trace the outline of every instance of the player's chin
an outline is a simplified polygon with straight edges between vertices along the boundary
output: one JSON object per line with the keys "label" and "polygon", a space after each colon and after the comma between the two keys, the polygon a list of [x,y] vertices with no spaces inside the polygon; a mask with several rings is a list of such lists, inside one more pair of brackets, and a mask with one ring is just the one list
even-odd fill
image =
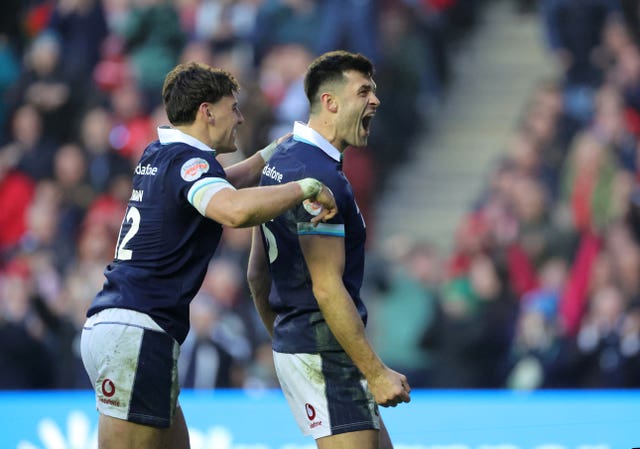
{"label": "player's chin", "polygon": [[355,143],[354,142],[353,146],[361,148],[366,147],[368,143],[368,133],[366,133],[358,136]]}
{"label": "player's chin", "polygon": [[357,135],[358,145],[356,146],[362,147],[366,146],[368,142],[368,139],[370,135],[370,128],[365,126],[361,125],[359,129],[359,131]]}

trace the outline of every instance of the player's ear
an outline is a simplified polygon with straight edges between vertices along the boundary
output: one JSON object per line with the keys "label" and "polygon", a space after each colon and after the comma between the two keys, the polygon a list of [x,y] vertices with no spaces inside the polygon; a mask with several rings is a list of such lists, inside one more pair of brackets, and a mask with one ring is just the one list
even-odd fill
{"label": "player's ear", "polygon": [[328,92],[326,92],[321,95],[321,101],[324,107],[328,110],[333,113],[337,112],[338,108],[338,106],[335,96]]}
{"label": "player's ear", "polygon": [[211,108],[209,104],[207,103],[201,103],[199,110],[199,114],[200,112],[208,123],[214,124],[215,120],[213,113],[211,112]]}

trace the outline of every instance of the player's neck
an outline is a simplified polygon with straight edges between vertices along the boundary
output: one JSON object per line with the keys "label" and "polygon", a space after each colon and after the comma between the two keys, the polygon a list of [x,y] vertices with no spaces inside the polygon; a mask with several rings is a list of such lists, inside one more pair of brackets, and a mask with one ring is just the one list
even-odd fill
{"label": "player's neck", "polygon": [[209,147],[215,149],[213,145],[214,143],[210,137],[207,131],[208,131],[206,127],[202,126],[196,121],[192,124],[184,125],[174,126],[174,128],[202,142]]}
{"label": "player's neck", "polygon": [[323,137],[337,149],[341,153],[346,149],[343,147],[342,142],[337,136],[337,131],[336,127],[331,120],[318,116],[310,116],[307,126],[313,129]]}

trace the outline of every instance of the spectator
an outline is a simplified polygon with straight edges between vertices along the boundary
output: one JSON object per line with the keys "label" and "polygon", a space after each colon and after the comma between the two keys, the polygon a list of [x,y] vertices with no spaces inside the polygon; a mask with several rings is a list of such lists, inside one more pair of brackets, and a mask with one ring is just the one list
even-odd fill
{"label": "spectator", "polygon": [[504,384],[515,313],[515,302],[496,263],[487,256],[479,254],[471,258],[467,275],[454,278],[443,284],[437,318],[433,321],[434,325],[426,329],[423,344],[434,353],[433,388],[497,388]]}
{"label": "spectator", "polygon": [[619,13],[619,2],[602,0],[577,1],[573,0],[544,0],[542,4],[543,17],[548,46],[558,63],[563,74],[564,88],[568,109],[573,118],[583,125],[587,124],[591,113],[593,98],[593,89],[598,87],[603,79],[603,73],[600,67],[595,63],[597,51],[602,43],[602,37],[607,21],[613,18],[614,14]]}
{"label": "spectator", "polygon": [[111,146],[110,133],[112,129],[111,116],[107,109],[99,106],[91,109],[84,114],[81,125],[80,142],[84,152],[87,156],[87,166],[88,180],[93,191],[98,194],[104,193],[110,188],[110,183],[121,176],[130,174],[133,164],[123,154],[118,152]]}
{"label": "spectator", "polygon": [[2,151],[12,155],[11,157],[16,160],[16,168],[36,182],[53,176],[52,168],[56,150],[54,142],[44,134],[42,119],[40,112],[33,106],[29,104],[24,104],[15,111],[12,118],[11,139],[8,144],[4,146]]}
{"label": "spectator", "polygon": [[310,50],[315,48],[317,40],[317,35],[308,31],[319,29],[321,18],[318,2],[311,0],[265,0],[259,8],[252,41],[254,50],[255,65],[261,66],[263,58],[268,54],[271,48],[284,44],[298,44]]}
{"label": "spectator", "polygon": [[207,296],[217,309],[218,321],[212,332],[212,338],[224,348],[234,359],[237,363],[243,365],[249,362],[252,355],[252,339],[250,323],[258,322],[255,318],[249,318],[255,315],[250,299],[241,295],[243,290],[241,268],[235,264],[225,259],[215,259],[207,272],[200,293]]}
{"label": "spectator", "polygon": [[30,305],[32,292],[29,287],[29,268],[23,261],[16,260],[10,267],[3,272],[0,278],[0,358],[3,368],[0,372],[0,389],[22,390],[27,389],[46,389],[55,387],[54,359],[44,340],[44,329],[43,324]]}
{"label": "spectator", "polygon": [[185,36],[180,26],[177,13],[174,4],[166,0],[135,0],[133,8],[127,16],[121,34],[124,40],[124,53],[130,57],[136,83],[143,95],[144,110],[149,111],[162,102],[157,93],[161,89],[164,78],[164,74],[169,72],[176,64],[181,50],[185,42]]}
{"label": "spectator", "polygon": [[66,76],[74,80],[74,88],[78,89],[78,83],[87,82],[86,74],[91,73],[98,61],[101,46],[108,32],[104,11],[100,0],[62,0],[58,1],[49,21],[48,29],[54,33],[60,40],[61,50],[61,65]]}
{"label": "spectator", "polygon": [[274,46],[264,57],[261,65],[260,80],[261,87],[274,112],[274,122],[268,135],[271,140],[290,132],[290,125],[292,121],[303,121],[308,115],[308,102],[304,94],[303,81],[305,71],[312,59],[312,54],[303,46],[290,44]]}
{"label": "spectator", "polygon": [[77,126],[78,113],[82,94],[81,89],[72,89],[73,81],[64,73],[61,58],[61,45],[56,37],[48,33],[43,33],[31,42],[29,50],[26,56],[27,62],[17,83],[13,85],[7,95],[9,106],[12,112],[25,103],[34,107],[42,115],[44,135],[53,140],[59,142],[71,137]]}
{"label": "spectator", "polygon": [[562,354],[563,342],[559,324],[559,316],[558,312],[561,293],[567,278],[567,263],[561,258],[547,260],[539,271],[540,287],[524,295],[520,301],[515,333],[509,357],[509,367],[505,386],[512,389],[535,390],[533,389],[560,387],[571,385],[563,375],[563,363]]}
{"label": "spectator", "polygon": [[613,286],[605,286],[595,292],[589,304],[589,309],[580,328],[576,341],[576,348],[577,354],[575,371],[578,375],[577,385],[584,388],[619,388],[627,386],[627,381],[625,370],[624,357],[621,353],[621,341],[625,310],[627,306],[627,300],[619,289]]}
{"label": "spectator", "polygon": [[34,193],[34,184],[31,179],[13,168],[13,157],[7,149],[1,149],[0,154],[0,273],[10,259],[27,230],[27,211]]}
{"label": "spectator", "polygon": [[215,305],[208,296],[199,295],[192,301],[190,313],[191,317],[191,329],[182,347],[179,361],[180,385],[184,388],[209,389],[220,388],[228,388],[239,385],[233,383],[234,360],[230,353],[218,342],[213,337],[216,326],[220,325],[220,319]]}
{"label": "spectator", "polygon": [[366,56],[376,65],[380,62],[380,51],[378,31],[377,27],[370,25],[376,23],[376,18],[380,16],[378,8],[379,0],[325,0],[318,3],[319,25],[315,46],[311,48],[315,54],[321,54],[339,48],[356,53],[360,53]]}
{"label": "spectator", "polygon": [[61,146],[58,151],[54,163],[54,178],[60,193],[60,201],[56,204],[59,219],[56,243],[60,270],[64,271],[69,261],[73,260],[73,255],[76,249],[76,240],[79,234],[81,224],[89,206],[93,200],[95,195],[88,182],[87,175],[87,164],[86,157],[81,148],[76,144],[69,143]]}
{"label": "spectator", "polygon": [[[429,370],[433,362],[421,344],[424,329],[435,325],[435,310],[437,306],[437,292],[440,280],[440,262],[437,252],[431,245],[423,243],[410,246],[406,253],[388,261],[394,268],[389,275],[388,286],[380,295],[371,311],[370,323],[373,330],[372,341],[379,354],[394,370],[405,373],[412,387],[421,388],[429,386]],[[389,239],[393,245],[398,242],[394,239]],[[401,328],[396,324],[403,322]]]}
{"label": "spectator", "polygon": [[405,160],[410,143],[411,138],[417,130],[418,123],[425,117],[430,105],[428,104],[431,86],[425,86],[425,79],[429,77],[427,66],[429,62],[424,60],[425,44],[412,26],[409,12],[401,8],[395,8],[386,12],[381,18],[380,30],[382,42],[380,49],[381,57],[384,62],[377,71],[376,78],[383,87],[377,94],[384,106],[377,113],[381,118],[372,129],[372,135],[369,143],[377,166],[385,169],[379,174],[383,182],[393,167]]}
{"label": "spectator", "polygon": [[110,97],[110,104],[113,115],[111,119],[112,126],[109,136],[109,143],[121,156],[129,160],[133,167],[136,163],[145,147],[145,143],[154,139],[155,132],[151,118],[145,109],[142,92],[131,81],[114,89]]}

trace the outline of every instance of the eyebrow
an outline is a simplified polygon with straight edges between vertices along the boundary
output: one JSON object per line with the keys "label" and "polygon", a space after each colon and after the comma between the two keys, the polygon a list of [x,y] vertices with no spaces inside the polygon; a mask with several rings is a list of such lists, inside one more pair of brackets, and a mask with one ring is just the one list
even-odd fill
{"label": "eyebrow", "polygon": [[377,86],[375,82],[374,81],[370,81],[370,82],[363,84],[358,88],[358,92],[369,91],[371,91],[376,92],[377,88]]}

